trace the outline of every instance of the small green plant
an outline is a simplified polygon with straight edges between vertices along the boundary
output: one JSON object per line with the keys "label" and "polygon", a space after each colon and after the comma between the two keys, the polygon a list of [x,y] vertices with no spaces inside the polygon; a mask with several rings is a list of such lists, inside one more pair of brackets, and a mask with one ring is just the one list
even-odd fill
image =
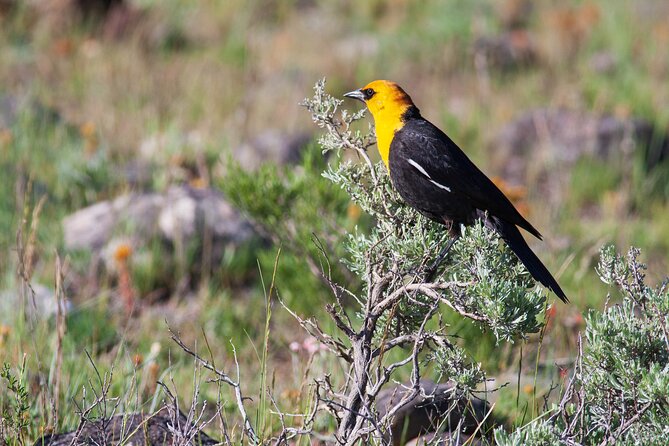
{"label": "small green plant", "polygon": [[623,296],[620,304],[607,306],[603,312],[593,310],[589,313],[581,352],[576,360],[572,377],[567,384],[562,400],[546,413],[513,433],[507,433],[502,430],[496,431],[496,441],[502,446],[529,445],[666,445],[669,425],[669,279],[654,288],[645,283],[645,265],[639,261],[640,250],[632,247],[626,256],[618,255],[612,245],[601,249],[601,258],[597,270],[601,280],[613,287],[616,294]]}
{"label": "small green plant", "polygon": [[[351,206],[350,199],[344,191],[332,187],[332,183],[321,175],[326,166],[325,160],[317,146],[312,144],[305,149],[302,159],[298,166],[277,167],[273,164],[262,165],[256,172],[243,171],[233,160],[229,160],[225,180],[219,183],[227,198],[250,218],[264,237],[272,241],[275,247],[260,252],[258,256],[262,264],[269,268],[273,266],[277,245],[282,247],[282,261],[277,266],[277,276],[282,284],[282,296],[288,305],[299,310],[313,308],[314,300],[304,298],[324,291],[326,287],[320,277],[322,253],[332,258],[341,258],[345,254],[342,242],[356,225],[365,228],[369,226],[369,219],[360,215],[359,209]],[[354,287],[358,285],[355,278],[345,266],[339,263],[332,263],[332,275],[339,281],[345,281]]]}
{"label": "small green plant", "polygon": [[[25,438],[31,422],[29,410],[30,410],[30,402],[28,392],[23,379],[24,372],[23,368],[17,373],[13,372],[9,364],[5,362],[0,372],[0,377],[4,382],[7,391],[2,393],[10,400],[3,405],[2,418],[0,421],[0,443],[5,444],[11,444],[16,441],[22,446],[25,442]],[[4,399],[0,397],[0,402]]]}

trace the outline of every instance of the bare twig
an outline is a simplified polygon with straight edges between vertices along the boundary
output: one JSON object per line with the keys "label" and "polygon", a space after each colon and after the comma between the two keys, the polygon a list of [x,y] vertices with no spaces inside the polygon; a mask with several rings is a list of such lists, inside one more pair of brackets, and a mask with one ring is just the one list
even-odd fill
{"label": "bare twig", "polygon": [[[106,374],[103,378],[89,353],[86,351],[86,355],[94,370],[97,377],[100,388],[99,393],[95,391],[95,387],[91,384],[91,390],[94,395],[94,400],[88,405],[86,405],[86,386],[82,390],[82,403],[81,407],[75,400],[74,404],[77,408],[79,415],[79,422],[76,429],[69,446],[74,446],[78,444],[79,438],[86,423],[90,422],[89,416],[95,410],[102,406],[101,413],[102,425],[108,416],[107,411],[107,406],[108,396],[112,382],[113,370]],[[104,432],[101,438],[105,438],[106,434]]]}
{"label": "bare twig", "polygon": [[251,423],[246,411],[244,404],[244,397],[241,389],[239,364],[237,358],[235,346],[232,345],[234,359],[237,372],[236,380],[234,380],[226,373],[218,369],[211,363],[189,348],[172,329],[168,325],[168,329],[171,335],[171,339],[185,352],[191,356],[204,368],[214,373],[217,377],[216,381],[224,383],[232,387],[234,392],[238,410],[243,420],[245,430],[252,444],[259,444],[260,441]]}
{"label": "bare twig", "polygon": [[65,302],[63,286],[63,280],[62,265],[60,257],[56,254],[55,290],[56,310],[56,361],[54,373],[52,394],[53,418],[51,422],[53,426],[58,426],[61,379],[63,354],[63,340],[65,333]]}

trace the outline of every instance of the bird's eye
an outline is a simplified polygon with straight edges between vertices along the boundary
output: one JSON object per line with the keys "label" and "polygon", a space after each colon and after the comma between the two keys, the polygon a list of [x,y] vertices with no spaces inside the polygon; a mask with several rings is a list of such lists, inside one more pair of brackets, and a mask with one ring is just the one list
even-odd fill
{"label": "bird's eye", "polygon": [[364,94],[366,100],[369,99],[374,96],[375,92],[372,88],[368,88],[363,91],[363,95]]}

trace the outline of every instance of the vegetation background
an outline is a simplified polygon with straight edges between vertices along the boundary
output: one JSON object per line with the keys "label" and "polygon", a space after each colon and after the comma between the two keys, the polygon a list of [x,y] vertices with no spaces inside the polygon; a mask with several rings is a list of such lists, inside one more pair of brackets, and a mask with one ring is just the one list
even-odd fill
{"label": "vegetation background", "polygon": [[[300,314],[323,319],[330,292],[312,272],[317,265],[311,234],[337,242],[333,230],[367,229],[371,223],[320,175],[325,163],[313,141],[319,133],[299,104],[319,78],[328,76],[328,88],[335,96],[382,77],[404,85],[427,118],[446,130],[477,164],[502,184],[546,239],[532,246],[564,287],[573,304],[553,306],[545,336],[523,343],[496,345],[494,338],[455,318],[452,330],[499,383],[512,382],[499,395],[496,410],[518,426],[535,414],[561,367],[575,357],[575,342],[587,308],[603,309],[609,290],[593,270],[602,244],[641,247],[651,284],[664,279],[669,261],[668,146],[665,139],[669,123],[669,3],[659,0],[522,1],[281,1],[40,1],[2,0],[0,4],[0,246],[0,362],[9,365],[0,385],[0,413],[17,413],[26,442],[47,431],[76,428],[85,387],[96,387],[97,377],[113,370],[110,393],[120,398],[120,410],[150,410],[165,396],[156,380],[168,382],[188,406],[193,398],[193,363],[169,340],[168,323],[189,344],[204,345],[220,367],[234,367],[231,344],[235,345],[246,389],[255,389],[253,417],[272,429],[264,386],[297,410],[304,402],[305,383],[312,374],[337,368],[286,312],[277,307],[270,311],[271,282],[288,305]],[[229,245],[211,268],[201,266],[201,249],[182,249],[159,240],[137,240],[131,224],[115,229],[115,243],[98,252],[69,248],[64,237],[64,218],[83,207],[130,193],[164,192],[174,185],[221,190],[241,211],[268,217],[261,224],[282,228],[284,236],[268,233]],[[509,175],[508,158],[499,150],[507,124],[537,109],[581,113],[570,126],[607,116],[632,127],[641,120],[652,129],[653,153],[645,145],[617,146],[606,156],[584,149],[589,143],[576,138],[567,157],[562,147],[525,154],[530,161],[520,176]],[[199,400],[217,401],[218,387],[201,386]],[[14,376],[28,389],[25,398],[10,390]],[[254,171],[247,175],[232,166],[236,160]],[[259,207],[275,191],[276,207]],[[289,222],[303,223],[293,233]],[[341,280],[351,279],[341,266]],[[33,303],[42,295],[44,307]]]}

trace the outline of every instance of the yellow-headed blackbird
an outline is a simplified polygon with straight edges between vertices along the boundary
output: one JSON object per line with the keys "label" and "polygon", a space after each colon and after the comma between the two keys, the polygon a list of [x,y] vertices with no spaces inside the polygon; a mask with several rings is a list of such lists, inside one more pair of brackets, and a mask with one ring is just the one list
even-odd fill
{"label": "yellow-headed blackbird", "polygon": [[409,95],[396,83],[383,80],[377,80],[360,89],[343,95],[364,102],[374,118],[378,147],[381,157],[388,169],[392,183],[404,200],[411,206],[429,218],[448,227],[453,242],[460,234],[460,224],[472,225],[478,218],[499,234],[535,279],[550,289],[564,302],[568,302],[566,295],[551,274],[529,247],[519,231],[518,225],[541,240],[541,234],[518,212],[510,201],[499,189],[465,154],[445,133],[421,116],[419,109],[414,105]]}

